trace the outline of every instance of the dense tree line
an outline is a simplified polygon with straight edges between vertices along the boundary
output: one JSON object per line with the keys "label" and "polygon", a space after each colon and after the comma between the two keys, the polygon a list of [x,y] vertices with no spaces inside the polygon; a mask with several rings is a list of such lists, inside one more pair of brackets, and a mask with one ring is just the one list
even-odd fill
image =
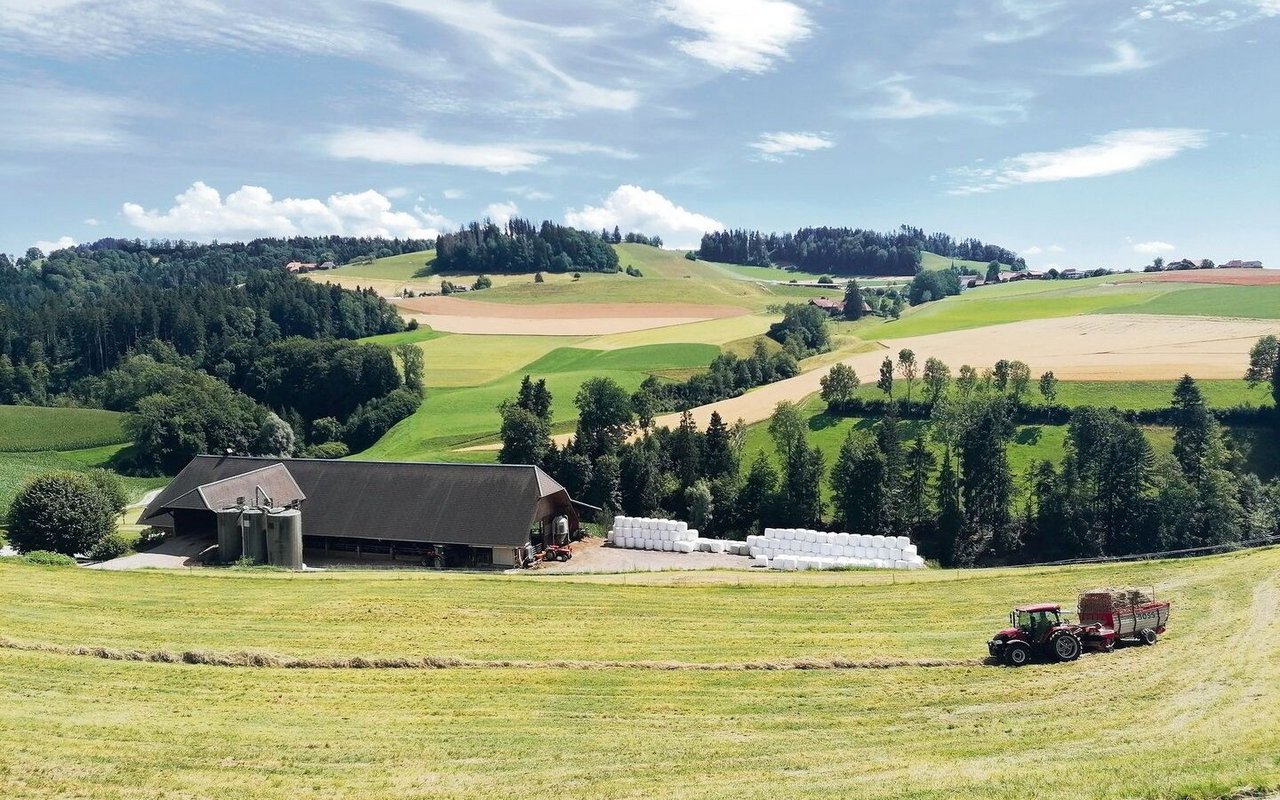
{"label": "dense tree line", "polygon": [[708,260],[760,266],[786,265],[809,271],[840,275],[914,275],[920,268],[921,252],[925,250],[949,257],[1000,262],[1016,269],[1026,268],[1023,259],[1011,251],[973,239],[957,242],[945,234],[925,234],[921,229],[903,226],[896,231],[884,233],[862,229],[824,227],[803,228],[793,233],[778,234],[739,229],[705,233],[696,256]]}
{"label": "dense tree line", "polygon": [[[421,351],[402,354],[403,374],[387,349],[350,340],[405,328],[393,308],[371,291],[353,291],[300,279],[283,270],[288,260],[347,260],[423,249],[428,243],[419,241],[317,237],[207,245],[110,239],[45,255],[36,251],[0,264],[0,403],[69,403],[130,412],[135,445],[122,468],[171,472],[196,453],[218,451],[285,455],[304,451],[308,444],[330,446],[318,455],[340,455],[357,446],[367,446],[421,402]],[[326,418],[334,423],[320,425],[321,440],[313,423]]]}
{"label": "dense tree line", "polygon": [[732,353],[722,353],[713,360],[706,371],[695,374],[683,381],[665,381],[653,376],[647,377],[632,397],[632,403],[642,426],[656,414],[684,410],[738,396],[752,388],[795,376],[800,371],[796,357],[786,349],[770,351],[763,340],[757,340],[751,355],[741,358]]}
{"label": "dense tree line", "polygon": [[513,218],[501,227],[490,221],[474,222],[456,232],[439,236],[436,241],[436,258],[433,267],[438,272],[483,273],[506,274],[548,272],[552,273],[589,272],[613,273],[619,270],[618,256],[601,235],[581,231],[544,220],[539,227],[528,220]]}
{"label": "dense tree line", "polygon": [[602,241],[613,244],[640,244],[659,248],[663,247],[663,239],[657,235],[649,236],[639,232],[630,232],[624,235],[618,226],[615,226],[612,232],[602,228],[600,235]]}

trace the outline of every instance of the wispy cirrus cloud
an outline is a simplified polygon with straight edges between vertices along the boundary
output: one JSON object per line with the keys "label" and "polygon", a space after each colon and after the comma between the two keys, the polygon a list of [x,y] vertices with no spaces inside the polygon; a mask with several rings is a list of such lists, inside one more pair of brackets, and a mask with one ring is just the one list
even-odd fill
{"label": "wispy cirrus cloud", "polygon": [[449,142],[423,136],[415,131],[389,128],[347,128],[319,138],[320,149],[329,156],[341,159],[354,159],[401,165],[430,165],[473,168],[503,174],[528,170],[547,161],[551,154],[572,155],[593,154],[625,159],[635,157],[631,152],[584,142],[562,142],[500,143],[481,144]]}
{"label": "wispy cirrus cloud", "polygon": [[1111,45],[1113,59],[1091,65],[1080,71],[1085,75],[1113,75],[1142,70],[1153,66],[1155,62],[1149,59],[1131,43],[1127,41],[1119,41]]}
{"label": "wispy cirrus cloud", "polygon": [[390,200],[375,190],[353,193],[336,193],[323,200],[316,198],[287,198],[275,199],[265,187],[246,185],[224,196],[216,189],[198,181],[174,198],[174,205],[165,210],[147,209],[138,203],[126,202],[121,207],[123,219],[137,229],[152,235],[198,239],[269,236],[320,235],[333,234],[411,238],[434,238],[440,232],[419,214],[394,209]]}
{"label": "wispy cirrus cloud", "polygon": [[1107,176],[1135,170],[1173,157],[1185,151],[1205,147],[1208,140],[1208,131],[1185,128],[1149,128],[1119,130],[1097,137],[1092,144],[1055,151],[1031,152],[1007,158],[992,167],[967,167],[953,170],[951,174],[958,183],[948,193],[955,195],[979,194],[1018,185]]}
{"label": "wispy cirrus cloud", "polygon": [[765,133],[749,144],[752,149],[756,150],[762,160],[780,161],[787,157],[834,147],[835,142],[826,132],[788,132],[780,131]]}
{"label": "wispy cirrus cloud", "polygon": [[155,116],[156,110],[128,99],[46,82],[0,83],[0,107],[8,111],[0,116],[0,150],[37,151],[105,151],[122,149],[138,141],[131,126],[139,116]]}
{"label": "wispy cirrus cloud", "polygon": [[676,46],[685,53],[725,71],[766,72],[778,61],[787,58],[791,47],[812,35],[812,22],[807,12],[797,4],[783,0],[664,0],[659,5],[659,16],[675,25],[693,32],[696,38],[682,38],[675,41]]}
{"label": "wispy cirrus cloud", "polygon": [[897,74],[876,83],[870,90],[879,97],[878,101],[853,112],[854,117],[884,120],[915,120],[938,117],[968,118],[994,124],[1025,118],[1026,112],[1023,93],[985,90],[976,93],[966,90],[964,100],[947,97],[920,97],[908,84],[913,80],[908,75]]}

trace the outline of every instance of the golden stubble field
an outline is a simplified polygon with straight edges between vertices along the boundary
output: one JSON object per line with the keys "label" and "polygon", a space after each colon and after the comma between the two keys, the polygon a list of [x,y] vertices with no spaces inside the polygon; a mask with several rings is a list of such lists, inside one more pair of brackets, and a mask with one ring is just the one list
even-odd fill
{"label": "golden stubble field", "polygon": [[[7,797],[195,798],[592,797],[768,798],[787,797],[1219,797],[1246,787],[1280,788],[1280,693],[1279,548],[1196,560],[1071,568],[927,572],[906,577],[865,573],[762,575],[723,573],[559,578],[355,573],[308,576],[244,573],[106,575],[0,564],[0,627],[10,639],[59,645],[88,644],[121,649],[268,652],[299,656],[426,655],[525,660],[525,666],[454,669],[276,669],[126,662],[0,648],[0,795]],[[1019,670],[979,665],[984,642],[1012,603],[1035,600],[1070,601],[1078,589],[1120,583],[1149,584],[1175,604],[1171,629],[1158,645]],[[835,655],[856,659],[957,659],[960,666],[758,671],[688,667]],[[668,669],[626,667],[640,661],[664,661]],[[557,659],[580,659],[579,669],[557,667]]]}

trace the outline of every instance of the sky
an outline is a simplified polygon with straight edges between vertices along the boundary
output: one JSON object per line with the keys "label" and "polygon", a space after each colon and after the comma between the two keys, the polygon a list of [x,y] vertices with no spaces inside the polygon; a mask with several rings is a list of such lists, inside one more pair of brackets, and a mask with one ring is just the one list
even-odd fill
{"label": "sky", "polygon": [[270,235],[329,234],[431,237],[474,219],[521,217],[661,235],[670,247],[695,246],[703,232],[729,226],[781,231],[814,224],[889,229],[904,224],[992,242],[1020,252],[1033,267],[1138,267],[1156,258],[1280,260],[1280,0],[970,0],[966,2],[795,0],[617,0],[542,2],[438,0],[0,0],[0,251],[46,250],[107,236],[232,241]]}

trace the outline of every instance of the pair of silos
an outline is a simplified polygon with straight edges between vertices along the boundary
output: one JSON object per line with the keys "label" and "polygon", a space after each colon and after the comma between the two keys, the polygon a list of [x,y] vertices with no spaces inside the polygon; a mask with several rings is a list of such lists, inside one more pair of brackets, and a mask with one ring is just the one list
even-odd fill
{"label": "pair of silos", "polygon": [[301,513],[298,509],[230,508],[217,512],[217,526],[219,550],[219,560],[223,563],[233,563],[244,557],[256,564],[264,564],[299,570],[303,568],[303,554]]}

